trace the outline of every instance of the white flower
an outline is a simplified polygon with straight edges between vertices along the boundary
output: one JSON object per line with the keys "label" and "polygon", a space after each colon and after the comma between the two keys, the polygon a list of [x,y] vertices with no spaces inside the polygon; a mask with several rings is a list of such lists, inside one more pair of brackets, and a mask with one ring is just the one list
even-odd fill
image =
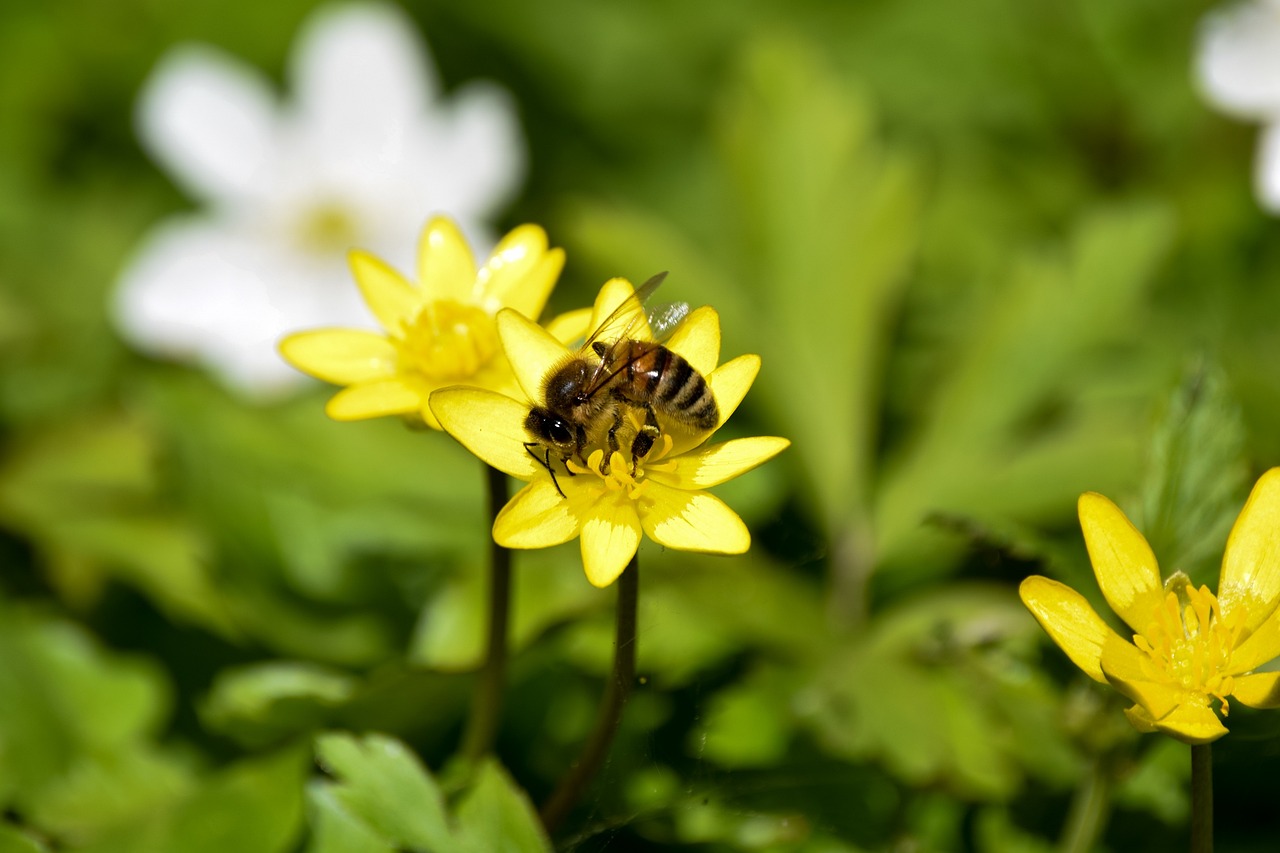
{"label": "white flower", "polygon": [[1208,17],[1202,29],[1197,60],[1197,72],[1204,96],[1222,111],[1237,117],[1260,122],[1264,127],[1256,161],[1255,188],[1261,205],[1272,213],[1280,213],[1280,0],[1252,0],[1219,10]]}
{"label": "white flower", "polygon": [[325,7],[305,21],[287,69],[295,100],[284,106],[261,73],[209,47],[179,46],[163,58],[143,89],[137,116],[139,134],[147,150],[203,208],[161,223],[145,240],[121,277],[114,311],[123,334],[137,347],[153,354],[203,363],[239,390],[263,395],[298,382],[302,376],[279,358],[275,345],[286,331],[330,325],[375,325],[351,280],[345,253],[357,246],[405,268],[411,266],[418,232],[429,215],[445,211],[482,248],[492,243],[484,222],[508,199],[523,173],[524,152],[513,106],[504,92],[485,84],[470,84],[442,104],[431,65],[410,21],[396,8],[380,4]]}

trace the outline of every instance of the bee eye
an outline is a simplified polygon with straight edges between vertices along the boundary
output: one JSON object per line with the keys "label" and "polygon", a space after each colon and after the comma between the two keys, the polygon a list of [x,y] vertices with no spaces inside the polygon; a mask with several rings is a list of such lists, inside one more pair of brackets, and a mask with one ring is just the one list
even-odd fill
{"label": "bee eye", "polygon": [[569,444],[572,440],[572,433],[564,422],[558,419],[551,421],[548,425],[548,434],[550,439],[557,444]]}

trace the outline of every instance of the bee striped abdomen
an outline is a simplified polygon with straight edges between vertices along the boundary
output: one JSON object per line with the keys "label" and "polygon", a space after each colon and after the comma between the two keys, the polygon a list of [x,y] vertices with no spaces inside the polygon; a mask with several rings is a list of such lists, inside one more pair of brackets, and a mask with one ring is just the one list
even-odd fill
{"label": "bee striped abdomen", "polygon": [[634,361],[632,367],[634,382],[632,390],[643,392],[636,397],[644,396],[651,405],[671,419],[699,430],[710,430],[716,426],[719,412],[714,396],[704,378],[680,355],[661,345],[653,345],[652,349]]}

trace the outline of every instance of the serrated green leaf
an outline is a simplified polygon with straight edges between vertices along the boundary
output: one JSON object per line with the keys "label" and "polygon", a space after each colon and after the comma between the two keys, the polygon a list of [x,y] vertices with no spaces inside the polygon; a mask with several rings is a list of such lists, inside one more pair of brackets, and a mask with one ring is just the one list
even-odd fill
{"label": "serrated green leaf", "polygon": [[536,812],[525,793],[515,785],[503,769],[495,762],[489,759],[480,765],[473,785],[459,802],[456,813],[460,834],[478,851],[497,853],[551,853],[551,845],[542,828]]}
{"label": "serrated green leaf", "polygon": [[442,793],[434,780],[415,755],[397,740],[374,733],[363,737],[331,732],[316,738],[317,761],[336,781],[330,786],[333,798],[352,817],[364,823],[382,839],[393,846],[433,851],[452,850],[456,841],[449,825]]}

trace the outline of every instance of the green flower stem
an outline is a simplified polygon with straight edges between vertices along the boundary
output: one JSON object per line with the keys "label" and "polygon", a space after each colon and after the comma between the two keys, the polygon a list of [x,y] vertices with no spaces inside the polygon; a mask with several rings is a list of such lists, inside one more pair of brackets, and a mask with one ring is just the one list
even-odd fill
{"label": "green flower stem", "polygon": [[[461,750],[462,757],[472,764],[491,752],[500,720],[506,669],[511,586],[511,552],[491,540],[488,627],[486,658],[476,686]],[[489,497],[489,516],[492,521],[507,502],[509,494],[507,474],[486,465]]]}
{"label": "green flower stem", "polygon": [[549,834],[553,832],[570,812],[603,763],[620,722],[623,709],[634,685],[635,669],[637,610],[639,581],[638,557],[634,557],[617,582],[618,595],[614,666],[601,706],[596,725],[578,760],[570,769],[541,809],[541,818]]}
{"label": "green flower stem", "polygon": [[1075,793],[1059,845],[1061,853],[1088,853],[1095,849],[1098,838],[1105,827],[1109,812],[1109,799],[1111,791],[1111,762],[1103,757],[1097,757],[1094,762],[1087,777]]}
{"label": "green flower stem", "polygon": [[1213,793],[1211,744],[1191,745],[1192,787],[1191,843],[1190,848],[1193,853],[1213,853]]}

